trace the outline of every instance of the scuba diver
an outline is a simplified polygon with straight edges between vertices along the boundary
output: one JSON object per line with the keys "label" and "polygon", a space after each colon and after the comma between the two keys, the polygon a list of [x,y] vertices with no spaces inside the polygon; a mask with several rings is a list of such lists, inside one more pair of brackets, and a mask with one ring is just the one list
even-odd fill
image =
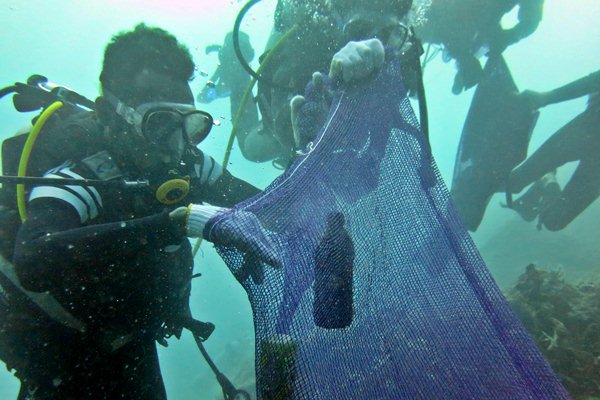
{"label": "scuba diver", "polygon": [[[512,203],[512,208],[529,222],[539,216],[539,226],[554,231],[563,229],[600,196],[600,159],[597,154],[600,147],[600,70],[563,86],[547,92],[524,91],[520,95],[533,110],[586,95],[590,95],[587,108],[555,133],[521,164],[512,171],[509,178],[509,188],[511,193],[517,193],[533,183],[526,193]],[[562,191],[555,179],[555,170],[570,161],[579,161],[578,166]]]}
{"label": "scuba diver", "polygon": [[[537,28],[542,18],[544,0],[433,0],[430,7],[425,15],[425,24],[417,27],[417,31],[423,42],[442,45],[445,59],[455,59],[457,70],[452,89],[453,94],[458,94],[476,85],[482,77],[483,70],[478,59],[483,50],[488,50],[491,55],[499,55],[509,46],[532,34]],[[502,28],[501,23],[502,17],[517,6],[519,7],[517,24],[511,28],[507,29]]]}
{"label": "scuba diver", "polygon": [[[304,93],[305,83],[311,80],[314,71],[328,71],[335,52],[342,48],[346,43],[378,38],[385,44],[392,36],[400,36],[404,42],[408,34],[407,29],[400,23],[412,6],[412,0],[377,0],[371,1],[357,0],[314,1],[280,0],[277,6],[274,25],[263,56],[256,100],[261,116],[261,120],[258,126],[240,126],[235,132],[244,158],[257,162],[273,161],[285,169],[293,159],[298,146],[294,140],[290,102],[294,96]],[[367,70],[372,71],[372,65],[366,65]],[[352,80],[353,76],[343,76]],[[334,66],[333,75],[337,71]]]}
{"label": "scuba diver", "polygon": [[[192,318],[188,302],[191,285],[193,261],[189,237],[201,237],[213,243],[239,249],[247,258],[245,264],[254,277],[265,263],[276,268],[280,262],[273,245],[255,216],[248,212],[232,212],[226,208],[258,193],[258,189],[232,175],[193,145],[208,134],[213,122],[210,114],[196,109],[188,82],[195,69],[190,52],[165,30],[140,24],[132,30],[115,35],[106,47],[100,79],[102,94],[95,102],[95,110],[67,117],[50,132],[41,135],[51,141],[53,150],[65,158],[44,174],[43,180],[30,189],[24,221],[18,230],[13,260],[16,273],[23,290],[51,295],[69,317],[67,324],[21,306],[10,320],[3,318],[0,339],[4,340],[11,331],[13,342],[0,343],[0,355],[21,381],[20,399],[166,399],[166,394],[159,367],[155,341],[162,343],[174,334],[178,338],[184,328],[189,329],[197,341],[205,339],[213,329]],[[127,190],[114,182],[122,180],[148,180],[151,190]],[[20,343],[27,353],[21,358],[4,359]],[[253,226],[253,235],[247,235],[238,228]],[[55,184],[62,179],[70,184]]]}
{"label": "scuba diver", "polygon": [[[216,51],[218,54],[219,65],[197,97],[197,101],[201,103],[209,103],[218,98],[229,97],[231,114],[232,118],[234,118],[242,103],[244,93],[250,82],[251,78],[241,65],[235,54],[232,31],[226,34],[223,45],[211,45],[206,47],[206,55]],[[245,60],[249,62],[254,58],[255,53],[250,42],[249,36],[243,32],[239,32],[239,45]],[[258,124],[258,112],[254,106],[247,104],[242,117],[242,124],[248,126],[254,126]]]}

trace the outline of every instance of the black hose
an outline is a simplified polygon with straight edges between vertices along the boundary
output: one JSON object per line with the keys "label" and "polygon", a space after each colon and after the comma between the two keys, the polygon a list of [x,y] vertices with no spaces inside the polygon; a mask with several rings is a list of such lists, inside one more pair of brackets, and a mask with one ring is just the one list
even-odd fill
{"label": "black hose", "polygon": [[9,94],[17,91],[17,86],[15,85],[11,85],[13,86],[10,86],[0,89],[0,99]]}
{"label": "black hose", "polygon": [[425,153],[428,159],[432,159],[432,152],[430,140],[428,117],[428,111],[424,85],[423,76],[423,72],[420,60],[420,55],[423,54],[423,49],[421,41],[416,37],[413,29],[411,27],[411,40],[414,47],[414,66],[417,76],[417,93],[419,105],[419,112],[421,129],[425,139]]}
{"label": "black hose", "polygon": [[105,181],[105,180],[84,179],[58,178],[33,177],[27,176],[12,176],[0,175],[0,183],[17,184],[42,185],[51,186],[65,186],[72,185],[88,187],[89,186],[107,187],[114,186],[118,186],[127,189],[129,188],[134,189],[145,188],[149,186],[148,181],[136,181],[114,180]]}
{"label": "black hose", "polygon": [[[95,102],[75,92],[68,89],[60,88],[56,93],[58,96],[60,98],[64,96],[64,100],[74,103],[74,105],[79,105],[87,108],[92,111],[95,110]],[[55,93],[54,89],[51,93]]]}
{"label": "black hose", "polygon": [[241,65],[251,76],[259,82],[274,88],[286,89],[287,91],[288,88],[282,85],[278,85],[270,80],[254,71],[245,59],[240,47],[239,37],[240,27],[244,17],[251,8],[261,0],[251,0],[243,6],[238,14],[235,21],[233,31],[233,42],[235,53]]}
{"label": "black hose", "polygon": [[412,47],[411,49],[413,61],[413,65],[416,75],[417,94],[419,105],[419,115],[421,130],[424,141],[422,148],[422,153],[423,157],[420,169],[420,175],[422,183],[428,188],[436,186],[437,178],[434,171],[434,163],[430,138],[428,112],[423,77],[423,72],[420,57],[424,52],[421,40],[415,35],[413,27],[410,31]]}
{"label": "black hose", "polygon": [[251,398],[246,392],[236,389],[235,387],[224,374],[220,372],[207,352],[200,338],[192,332],[195,341],[199,350],[204,358],[215,375],[223,391],[224,396],[226,400],[233,400],[241,396],[245,398]]}
{"label": "black hose", "polygon": [[264,79],[253,70],[245,59],[240,47],[239,34],[241,23],[245,15],[250,9],[261,0],[251,0],[244,5],[240,11],[237,16],[234,24],[233,35],[233,43],[235,52],[238,59],[244,69],[254,78],[260,82]]}

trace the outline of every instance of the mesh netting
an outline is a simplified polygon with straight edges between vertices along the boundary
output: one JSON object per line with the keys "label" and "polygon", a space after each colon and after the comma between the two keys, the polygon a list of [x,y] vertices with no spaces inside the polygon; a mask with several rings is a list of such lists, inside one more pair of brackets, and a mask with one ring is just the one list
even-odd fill
{"label": "mesh netting", "polygon": [[[489,273],[449,199],[449,194],[436,168],[422,153],[423,140],[395,63],[388,63],[377,79],[368,86],[346,91],[335,98],[326,123],[309,150],[262,194],[236,207],[256,214],[277,245],[285,263],[282,270],[267,269],[264,283],[257,285],[250,278],[242,282],[253,308],[256,334],[257,397],[266,399],[557,399],[569,397],[511,310]],[[235,274],[241,268],[242,256],[234,250],[224,247],[217,249]]]}

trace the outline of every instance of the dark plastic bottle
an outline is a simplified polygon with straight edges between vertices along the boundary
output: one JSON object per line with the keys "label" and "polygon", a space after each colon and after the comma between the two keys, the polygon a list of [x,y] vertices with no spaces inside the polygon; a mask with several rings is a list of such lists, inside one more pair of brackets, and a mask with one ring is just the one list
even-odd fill
{"label": "dark plastic bottle", "polygon": [[313,316],[316,325],[326,329],[334,329],[347,327],[351,324],[353,316],[353,267],[355,255],[354,246],[351,238],[344,225],[345,221],[343,214],[339,212],[334,212],[328,215],[325,232],[320,242],[317,246],[315,254],[315,270]]}

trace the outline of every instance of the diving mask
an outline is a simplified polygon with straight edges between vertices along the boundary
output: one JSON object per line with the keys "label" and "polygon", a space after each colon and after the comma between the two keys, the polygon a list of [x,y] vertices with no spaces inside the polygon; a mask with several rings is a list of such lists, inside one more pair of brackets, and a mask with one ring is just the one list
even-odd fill
{"label": "diving mask", "polygon": [[[343,25],[343,30],[344,38],[349,41],[359,41],[373,38],[377,38],[384,42],[384,43],[393,45],[398,48],[402,48],[407,41],[409,36],[409,29],[401,23],[395,22],[384,24],[380,26],[373,21],[368,19],[358,18],[353,18]],[[393,39],[393,43],[386,43]]]}
{"label": "diving mask", "polygon": [[151,102],[142,104],[134,109],[121,101],[109,91],[104,90],[104,97],[114,107],[117,114],[124,118],[126,122],[133,126],[137,133],[144,137],[150,144],[162,144],[167,141],[174,131],[181,129],[188,140],[196,145],[205,139],[211,130],[214,121],[211,115],[204,111],[198,110],[192,105],[183,103],[161,102]]}

